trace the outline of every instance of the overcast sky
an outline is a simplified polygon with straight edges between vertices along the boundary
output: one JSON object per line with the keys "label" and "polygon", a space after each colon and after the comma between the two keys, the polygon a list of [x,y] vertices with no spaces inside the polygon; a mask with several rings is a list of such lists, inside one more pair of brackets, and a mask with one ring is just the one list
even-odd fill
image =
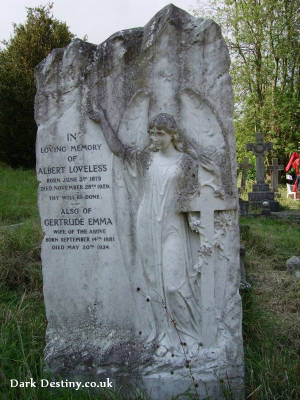
{"label": "overcast sky", "polygon": [[[86,33],[89,42],[98,44],[105,40],[112,34],[120,30],[136,27],[143,26],[151,19],[153,15],[166,5],[172,1],[168,0],[54,0],[53,14],[58,19],[66,22],[70,29],[77,37],[82,38]],[[13,33],[13,23],[24,23],[26,19],[26,7],[34,7],[47,4],[48,0],[0,0],[1,4],[0,13],[0,40],[8,40]],[[198,8],[208,0],[175,0],[171,2],[177,6],[188,11],[194,8]]]}

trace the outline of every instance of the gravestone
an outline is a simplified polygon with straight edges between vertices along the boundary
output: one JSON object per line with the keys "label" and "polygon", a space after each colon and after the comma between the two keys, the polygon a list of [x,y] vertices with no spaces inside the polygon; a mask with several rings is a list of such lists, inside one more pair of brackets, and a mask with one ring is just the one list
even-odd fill
{"label": "gravestone", "polygon": [[275,193],[273,194],[277,194],[277,198],[279,196],[278,189],[278,172],[284,169],[284,166],[278,164],[278,158],[274,158],[273,160],[273,164],[268,167],[268,172],[271,172],[271,183],[272,191]]}
{"label": "gravestone", "polygon": [[240,198],[239,199],[239,215],[243,217],[247,217],[248,215],[249,206],[249,202],[244,200]]}
{"label": "gravestone", "polygon": [[298,256],[291,256],[286,262],[286,267],[288,272],[293,275],[297,278],[299,279],[300,277],[300,257]]}
{"label": "gravestone", "polygon": [[242,170],[242,174],[240,191],[241,193],[245,191],[246,186],[246,182],[248,170],[252,168],[252,164],[249,163],[249,158],[247,157],[245,157],[243,162],[238,164],[239,168]]}
{"label": "gravestone", "polygon": [[39,181],[39,208],[44,236],[42,251],[44,294],[48,324],[46,337],[45,360],[52,374],[100,381],[109,378],[117,389],[126,384],[146,390],[153,399],[166,399],[190,390],[198,392],[200,398],[222,399],[224,386],[229,385],[239,399],[243,394],[243,351],[241,325],[242,313],[239,292],[239,240],[235,142],[232,121],[233,104],[228,52],[219,27],[213,21],[194,17],[170,4],[156,14],[145,27],[118,32],[98,46],[75,39],[67,48],[54,50],[36,69],[37,91],[35,103],[35,116],[38,127],[37,140],[37,174]]}
{"label": "gravestone", "polygon": [[274,192],[270,191],[269,184],[265,183],[264,172],[264,157],[266,152],[272,149],[273,144],[269,142],[264,142],[264,138],[263,134],[259,133],[256,136],[256,143],[248,143],[246,147],[247,151],[251,151],[255,154],[256,160],[256,184],[253,185],[252,192],[248,194],[249,204],[255,207],[262,206],[263,201],[268,201],[270,205],[270,209],[273,211],[279,211],[279,204],[274,199]]}

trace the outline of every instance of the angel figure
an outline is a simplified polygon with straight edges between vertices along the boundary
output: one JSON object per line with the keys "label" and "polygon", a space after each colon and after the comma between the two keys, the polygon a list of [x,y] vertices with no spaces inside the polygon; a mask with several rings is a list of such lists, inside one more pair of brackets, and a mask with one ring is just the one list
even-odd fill
{"label": "angel figure", "polygon": [[191,196],[199,190],[197,164],[193,158],[184,151],[184,141],[179,134],[174,117],[166,113],[160,113],[153,118],[148,125],[149,144],[144,149],[139,149],[125,145],[121,141],[109,122],[106,111],[101,107],[97,107],[88,101],[88,114],[90,119],[99,124],[108,145],[113,154],[120,159],[129,175],[139,180],[136,216],[136,230],[137,256],[143,271],[147,293],[147,298],[151,305],[153,318],[152,329],[147,341],[157,344],[157,355],[172,354],[180,349],[183,343],[188,347],[198,346],[201,341],[200,334],[201,319],[200,312],[198,287],[195,283],[192,271],[190,237],[192,232],[188,224],[187,215],[181,212],[178,205],[183,197]]}

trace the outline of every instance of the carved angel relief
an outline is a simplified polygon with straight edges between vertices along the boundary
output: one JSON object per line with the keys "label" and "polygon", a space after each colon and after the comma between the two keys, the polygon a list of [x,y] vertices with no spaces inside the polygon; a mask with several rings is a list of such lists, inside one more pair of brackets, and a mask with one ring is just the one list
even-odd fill
{"label": "carved angel relief", "polygon": [[[131,100],[117,131],[112,128],[105,110],[98,109],[89,102],[88,111],[90,118],[99,124],[110,150],[115,156],[115,212],[119,227],[129,226],[133,236],[128,237],[119,232],[120,242],[126,264],[133,277],[132,282],[143,279],[143,291],[150,303],[151,315],[148,331],[148,341],[156,343],[160,349],[157,353],[161,355],[180,350],[178,335],[194,350],[203,339],[207,341],[207,332],[203,331],[203,317],[201,313],[201,295],[199,291],[199,276],[195,279],[195,265],[190,261],[197,258],[193,253],[193,231],[201,235],[201,246],[197,250],[201,260],[209,260],[212,255],[212,246],[210,234],[201,229],[202,220],[190,208],[191,213],[182,212],[191,199],[198,198],[203,187],[211,187],[214,197],[224,197],[217,165],[205,151],[218,138],[221,154],[224,149],[224,140],[219,128],[208,134],[210,138],[207,145],[207,135],[201,136],[201,124],[188,117],[192,109],[189,104],[196,99],[196,94],[182,93],[182,121],[190,121],[188,126],[183,126],[184,135],[182,135],[173,116],[163,112],[148,120],[150,96],[146,91],[139,91]],[[128,207],[128,214],[123,212],[124,207]],[[208,118],[214,118],[211,111]],[[168,319],[163,308],[168,311]],[[206,121],[204,126],[209,125],[210,121]],[[207,105],[205,113],[207,119]],[[142,275],[135,271],[142,271]],[[194,122],[196,126],[190,126]]]}

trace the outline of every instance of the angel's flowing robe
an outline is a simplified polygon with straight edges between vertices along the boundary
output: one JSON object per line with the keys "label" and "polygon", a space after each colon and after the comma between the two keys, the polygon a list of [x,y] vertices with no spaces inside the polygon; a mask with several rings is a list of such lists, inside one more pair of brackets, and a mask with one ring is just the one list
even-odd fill
{"label": "angel's flowing robe", "polygon": [[[193,270],[190,240],[191,231],[187,222],[187,215],[178,211],[178,203],[179,197],[194,190],[196,186],[197,176],[195,169],[191,167],[193,163],[191,157],[184,153],[178,152],[177,157],[167,158],[161,158],[158,153],[136,152],[131,151],[124,163],[127,171],[127,181],[140,183],[134,187],[137,198],[136,230],[137,254],[138,263],[142,266],[148,300],[152,309],[153,319],[151,323],[152,328],[148,340],[157,343],[162,351],[174,352],[179,351],[183,343],[194,349],[201,343],[200,328],[201,322],[199,300],[199,277]],[[187,182],[191,183],[187,189]]]}

